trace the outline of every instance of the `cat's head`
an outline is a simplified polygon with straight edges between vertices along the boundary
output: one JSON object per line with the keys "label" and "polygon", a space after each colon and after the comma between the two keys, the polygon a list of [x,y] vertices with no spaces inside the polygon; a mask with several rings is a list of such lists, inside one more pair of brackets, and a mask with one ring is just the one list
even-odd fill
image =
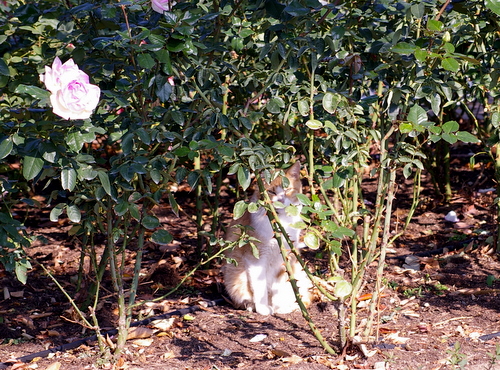
{"label": "cat's head", "polygon": [[280,202],[286,206],[293,204],[297,205],[299,202],[297,194],[302,192],[302,186],[300,172],[300,162],[296,162],[286,170],[285,174],[288,181],[283,181],[282,176],[278,176],[270,183],[264,185],[270,197],[272,202]]}

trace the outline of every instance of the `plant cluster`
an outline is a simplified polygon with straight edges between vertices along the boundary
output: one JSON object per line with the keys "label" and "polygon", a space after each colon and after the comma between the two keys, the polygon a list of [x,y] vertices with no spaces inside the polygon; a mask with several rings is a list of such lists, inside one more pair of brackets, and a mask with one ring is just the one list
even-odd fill
{"label": "plant cluster", "polygon": [[[197,196],[199,247],[211,259],[217,254],[218,190],[225,175],[235,175],[243,191],[249,188],[253,173],[268,179],[276,168],[282,168],[297,158],[304,158],[310,195],[301,197],[305,242],[310,248],[323,250],[328,258],[333,295],[324,290],[327,297],[338,301],[342,345],[356,333],[356,296],[361,293],[366,267],[378,259],[377,282],[365,335],[370,335],[381,285],[386,249],[395,238],[391,217],[398,172],[416,181],[413,210],[417,207],[420,172],[425,169],[434,175],[436,189],[447,200],[451,195],[449,172],[449,148],[460,142],[481,142],[500,169],[498,89],[499,66],[497,37],[499,8],[495,2],[378,0],[374,2],[301,0],[217,1],[95,1],[75,0],[34,2],[29,0],[14,0],[0,4],[0,181],[3,201],[0,210],[0,262],[24,282],[31,265],[24,253],[31,243],[19,220],[14,219],[10,208],[20,202],[35,206],[30,188],[50,189],[49,203],[53,222],[65,214],[73,225],[69,233],[81,240],[82,256],[91,256],[97,283],[93,290],[95,308],[99,295],[99,280],[109,267],[119,302],[121,333],[126,332],[135,300],[144,242],[169,243],[173,237],[161,226],[152,209],[162,201],[168,201],[173,211],[179,213],[175,192],[176,184],[187,183]],[[371,208],[360,186],[368,172],[378,179],[377,195]],[[123,281],[125,251],[135,250],[135,276],[129,285]],[[202,211],[205,205],[212,209],[213,223],[211,233],[202,232]],[[107,246],[102,256],[95,255],[95,236],[104,234]],[[69,70],[69,83],[57,73],[65,65]],[[241,202],[234,213],[258,206]],[[485,110],[481,122],[476,116],[477,105]],[[341,258],[349,260],[349,269],[341,268]],[[473,125],[464,124],[463,114]],[[265,202],[271,216],[274,209]]]}

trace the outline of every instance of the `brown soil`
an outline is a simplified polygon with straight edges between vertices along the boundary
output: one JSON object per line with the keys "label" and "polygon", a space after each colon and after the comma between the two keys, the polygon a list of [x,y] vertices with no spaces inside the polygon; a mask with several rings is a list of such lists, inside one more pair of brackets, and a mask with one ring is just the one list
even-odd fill
{"label": "brown soil", "polygon": [[[500,278],[498,257],[492,250],[495,222],[492,192],[479,192],[493,185],[490,180],[478,185],[478,173],[457,165],[454,169],[455,198],[445,207],[434,199],[432,189],[426,176],[420,205],[406,233],[396,242],[387,259],[384,294],[379,304],[378,338],[365,345],[350,345],[343,355],[327,355],[312,334],[300,313],[267,317],[234,309],[228,305],[204,308],[188,315],[163,321],[162,327],[148,325],[155,330],[142,337],[127,341],[125,354],[115,368],[132,369],[272,369],[276,368],[311,369],[500,369],[500,336],[490,335],[500,332],[500,282],[491,277]],[[34,265],[25,286],[0,269],[0,281],[5,295],[0,301],[0,363],[93,335],[80,325],[68,301],[55,284],[38,265]],[[187,213],[177,219],[165,205],[157,212],[166,228],[175,236],[175,242],[163,250],[148,244],[142,268],[146,277],[142,283],[139,298],[145,301],[161,296],[194,266],[197,259],[195,226],[188,214],[193,214],[194,194],[180,191],[178,196]],[[46,266],[77,303],[84,302],[90,281],[83,280],[84,289],[75,291],[81,245],[67,235],[68,224],[55,225],[48,221],[48,210],[42,209],[37,212],[37,224],[28,224],[28,231],[38,237],[29,251],[31,257]],[[175,295],[158,302],[145,304],[136,310],[137,319],[190,306],[202,300],[221,298],[221,280],[216,265],[207,270],[198,271]],[[89,343],[76,349],[37,359],[27,364],[17,363],[10,368],[65,369],[87,369],[110,368],[100,357],[96,343]],[[309,312],[321,333],[338,352],[338,320],[336,304],[316,301]],[[97,308],[102,327],[113,328],[116,322],[115,301],[109,279],[105,279],[105,286]],[[410,206],[407,184],[401,181],[394,221],[395,231],[399,231]],[[369,300],[358,302],[358,325],[363,328]],[[459,223],[446,222],[443,217],[453,209],[461,219]],[[310,266],[320,266],[324,262],[311,252],[306,252]],[[224,197],[223,214],[226,219],[235,200]],[[406,257],[417,256],[416,269],[404,268],[412,262]],[[370,293],[374,281],[370,277],[363,293]],[[131,251],[127,263],[132,266],[135,253]],[[375,266],[369,266],[369,276],[374,276]],[[368,180],[367,190],[376,185]]]}

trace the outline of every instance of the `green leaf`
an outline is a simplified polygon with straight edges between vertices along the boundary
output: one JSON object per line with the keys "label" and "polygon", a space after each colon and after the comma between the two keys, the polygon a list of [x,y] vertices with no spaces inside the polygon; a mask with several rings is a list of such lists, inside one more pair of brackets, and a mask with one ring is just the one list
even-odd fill
{"label": "green leaf", "polygon": [[441,61],[441,66],[446,70],[453,72],[458,72],[460,66],[457,60],[451,57],[447,57],[449,58],[446,58]]}
{"label": "green leaf", "polygon": [[481,141],[477,138],[477,137],[470,133],[466,131],[458,131],[456,134],[457,139],[462,142],[467,143],[477,143]]}
{"label": "green leaf", "polygon": [[142,220],[141,224],[147,229],[151,230],[155,229],[160,226],[160,222],[158,218],[152,215],[146,215]]}
{"label": "green leaf", "polygon": [[249,202],[248,205],[247,209],[249,213],[256,213],[260,208],[259,204],[255,202]]}
{"label": "green leaf", "polygon": [[112,196],[111,189],[111,187],[109,177],[107,173],[103,171],[98,171],[98,176],[100,180],[101,184],[105,191],[109,196]]}
{"label": "green leaf", "polygon": [[156,94],[158,98],[159,98],[161,102],[165,102],[168,101],[172,93],[173,89],[172,85],[167,81],[162,86],[158,86],[156,90]]}
{"label": "green leaf", "polygon": [[173,239],[172,235],[167,231],[163,229],[159,229],[154,232],[151,237],[151,241],[152,241],[157,244],[161,245],[165,245],[170,243]]}
{"label": "green leaf", "polygon": [[334,295],[337,297],[342,300],[343,300],[351,294],[352,290],[352,286],[349,282],[345,280],[342,280],[336,283],[335,282]]}
{"label": "green leaf", "polygon": [[311,205],[312,203],[306,195],[302,194],[298,193],[300,194],[296,194],[297,197],[302,204],[308,206],[306,205]]}
{"label": "green leaf", "polygon": [[51,211],[49,217],[51,222],[57,222],[59,217],[63,212],[64,208],[66,208],[66,204],[64,203],[58,203]]}
{"label": "green leaf", "polygon": [[416,59],[421,62],[425,62],[426,59],[428,55],[428,53],[426,49],[424,49],[419,48],[415,50],[414,54]]}
{"label": "green leaf", "polygon": [[120,167],[120,173],[125,180],[125,181],[129,182],[133,179],[136,174],[136,173],[132,165],[125,164]]}
{"label": "green leaf", "polygon": [[454,53],[455,51],[455,46],[450,43],[448,43],[448,42],[444,44],[443,47],[447,53]]}
{"label": "green leaf", "polygon": [[42,170],[43,169],[44,161],[37,153],[35,156],[25,156],[23,160],[23,175],[26,180],[31,180],[35,178]]}
{"label": "green leaf", "polygon": [[441,21],[430,19],[427,23],[427,29],[431,31],[441,31],[443,28],[443,24]]}
{"label": "green leaf", "polygon": [[13,142],[11,137],[6,137],[1,141],[0,146],[0,159],[2,159],[6,157],[12,152],[13,148]]}
{"label": "green leaf", "polygon": [[286,214],[293,217],[298,216],[300,213],[299,208],[296,206],[292,204],[288,206],[285,209]]}
{"label": "green leaf", "polygon": [[407,134],[413,131],[413,125],[411,123],[403,122],[399,125],[399,131],[404,134]]}
{"label": "green leaf", "polygon": [[15,92],[19,94],[27,94],[31,96],[36,99],[49,101],[48,100],[50,97],[50,92],[48,91],[35,86],[20,84],[16,88]]}
{"label": "green leaf", "polygon": [[494,128],[498,129],[500,126],[500,113],[498,112],[494,112],[491,116],[491,124],[492,124]]}
{"label": "green leaf", "polygon": [[410,54],[414,53],[417,49],[417,46],[414,45],[406,42],[399,42],[399,43],[393,46],[392,51],[399,54]]}
{"label": "green leaf", "polygon": [[47,142],[41,142],[39,148],[39,153],[41,153],[42,157],[46,161],[50,163],[55,163],[57,155],[57,150],[56,146],[51,143]]}
{"label": "green leaf", "polygon": [[246,211],[248,207],[248,205],[245,201],[241,200],[235,204],[233,211],[233,219],[237,220],[237,219],[241,218]]}
{"label": "green leaf", "polygon": [[438,116],[439,116],[441,109],[441,96],[438,94],[432,94],[430,97],[431,108],[435,115]]}
{"label": "green leaf", "polygon": [[277,114],[281,112],[281,109],[285,107],[285,103],[283,99],[280,97],[276,97],[271,99],[270,99],[266,106],[267,110],[271,113],[273,114]]}
{"label": "green leaf", "polygon": [[427,113],[424,108],[423,108],[418,105],[413,105],[410,109],[408,116],[408,121],[409,121],[415,125],[421,125],[429,120],[428,119]]}
{"label": "green leaf", "polygon": [[276,201],[273,202],[273,207],[277,209],[284,209],[285,207],[285,205],[281,202],[276,200]]}
{"label": "green leaf", "polygon": [[318,236],[315,232],[310,231],[306,233],[304,237],[304,243],[310,248],[314,250],[320,249],[319,248],[320,244],[320,240]]}
{"label": "green leaf", "polygon": [[355,235],[355,231],[351,229],[346,227],[340,226],[336,232],[341,234],[341,237],[339,238],[348,237],[352,237]]}
{"label": "green leaf", "polygon": [[444,132],[441,136],[441,138],[451,144],[453,144],[457,142],[457,138],[456,135],[452,134],[449,134]]}
{"label": "green leaf", "polygon": [[66,137],[66,142],[70,149],[75,152],[78,153],[80,152],[85,142],[85,141],[81,132],[77,131],[78,132],[73,132],[69,133]]}
{"label": "green leaf", "polygon": [[176,200],[175,199],[174,195],[170,192],[168,197],[169,199],[169,203],[172,209],[172,210],[177,217],[179,217],[179,206]]}
{"label": "green leaf", "polygon": [[81,220],[81,212],[79,208],[74,204],[67,206],[66,212],[67,212],[68,217],[70,220],[71,221],[75,223],[79,223]]}
{"label": "green leaf", "polygon": [[411,176],[412,172],[412,165],[411,163],[407,163],[404,167],[403,170],[403,174],[406,179],[407,179]]}
{"label": "green leaf", "polygon": [[77,172],[72,168],[68,167],[64,167],[61,171],[61,180],[62,188],[65,190],[73,191],[74,187],[75,187],[76,183]]}
{"label": "green leaf", "polygon": [[128,206],[129,211],[131,216],[136,220],[139,221],[141,217],[139,207],[137,204],[129,203]]}
{"label": "green leaf", "polygon": [[491,275],[491,274],[487,276],[486,283],[488,287],[492,287],[493,283],[497,280],[494,275]]}
{"label": "green leaf", "polygon": [[31,269],[31,264],[23,258],[23,261],[16,261],[15,264],[15,273],[17,278],[22,284],[26,284],[27,280],[27,271],[30,267]]}
{"label": "green leaf", "polygon": [[323,123],[321,121],[317,120],[309,120],[306,122],[306,126],[313,130],[317,130],[323,127]]}
{"label": "green leaf", "polygon": [[293,223],[289,225],[291,228],[298,229],[302,230],[307,228],[307,227],[306,223],[302,221],[298,221],[298,222]]}
{"label": "green leaf", "polygon": [[0,58],[0,75],[5,76],[10,76],[10,72],[7,64],[3,58]]}
{"label": "green leaf", "polygon": [[174,149],[174,154],[178,157],[184,157],[188,155],[191,151],[192,150],[188,147],[183,146],[181,147],[180,147],[175,150]]}
{"label": "green leaf", "polygon": [[124,215],[128,212],[129,208],[128,207],[129,203],[121,199],[120,199],[116,205],[115,204],[114,210],[115,214],[120,217]]}
{"label": "green leaf", "polygon": [[299,113],[303,116],[305,116],[309,115],[309,105],[308,100],[304,99],[300,100],[299,100],[297,104],[298,104],[298,109]]}
{"label": "green leaf", "polygon": [[237,173],[238,182],[244,191],[247,190],[251,183],[251,178],[250,173],[248,169],[243,167],[239,167]]}
{"label": "green leaf", "polygon": [[147,69],[152,69],[156,64],[155,60],[152,58],[150,54],[139,54],[137,57],[138,62],[141,67]]}
{"label": "green leaf", "polygon": [[485,3],[486,7],[499,16],[500,16],[500,1],[496,0],[485,0]]}
{"label": "green leaf", "polygon": [[341,99],[339,95],[328,92],[323,96],[322,103],[323,107],[328,113],[333,114],[334,114],[336,110]]}
{"label": "green leaf", "polygon": [[459,130],[459,124],[455,121],[449,121],[442,125],[442,127],[443,131],[448,134],[453,133]]}

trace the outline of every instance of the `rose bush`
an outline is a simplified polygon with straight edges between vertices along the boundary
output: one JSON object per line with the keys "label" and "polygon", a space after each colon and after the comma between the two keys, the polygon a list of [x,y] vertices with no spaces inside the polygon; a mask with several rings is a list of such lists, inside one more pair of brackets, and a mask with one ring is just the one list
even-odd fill
{"label": "rose bush", "polygon": [[51,93],[50,100],[53,107],[53,112],[64,119],[88,119],[99,102],[100,94],[100,87],[89,83],[89,76],[84,72],[79,69],[71,58],[63,64],[60,59],[56,57],[51,67],[45,66],[45,73],[40,75],[40,79]]}

